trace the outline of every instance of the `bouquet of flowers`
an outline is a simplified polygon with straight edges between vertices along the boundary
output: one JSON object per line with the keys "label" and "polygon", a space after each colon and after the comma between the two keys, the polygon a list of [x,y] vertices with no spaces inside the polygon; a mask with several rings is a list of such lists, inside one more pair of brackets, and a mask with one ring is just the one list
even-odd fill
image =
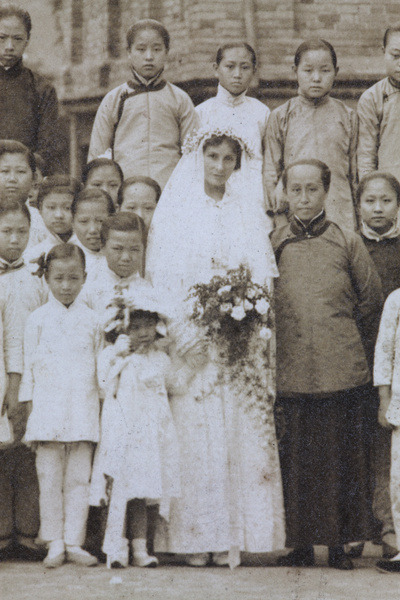
{"label": "bouquet of flowers", "polygon": [[214,276],[208,284],[198,284],[193,287],[189,297],[195,299],[193,312],[191,318],[199,325],[205,327],[207,336],[218,346],[220,354],[230,367],[248,358],[250,340],[256,332],[263,341],[271,338],[272,317],[270,292],[268,288],[252,281],[250,270],[241,264],[239,268],[230,270],[223,276]]}
{"label": "bouquet of flowers", "polygon": [[205,329],[205,335],[213,344],[217,351],[217,359],[244,406],[246,411],[250,411],[260,425],[265,434],[265,443],[274,438],[271,434],[274,429],[273,405],[275,396],[274,381],[274,348],[272,330],[274,326],[271,294],[268,287],[255,283],[252,279],[250,270],[241,264],[239,268],[230,270],[223,276],[214,276],[209,283],[193,285],[189,298],[193,302],[194,306],[191,318],[195,323]]}

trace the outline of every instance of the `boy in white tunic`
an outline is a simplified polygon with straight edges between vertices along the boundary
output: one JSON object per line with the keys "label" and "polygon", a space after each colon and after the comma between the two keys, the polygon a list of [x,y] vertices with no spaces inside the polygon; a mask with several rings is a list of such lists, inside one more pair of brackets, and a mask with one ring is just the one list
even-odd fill
{"label": "boy in white tunic", "polygon": [[[0,551],[4,558],[13,556],[30,560],[43,560],[43,552],[34,542],[39,530],[39,494],[34,455],[21,441],[26,425],[26,411],[22,404],[10,411],[10,420],[14,438],[10,444],[0,451]],[[30,215],[27,206],[15,200],[5,200],[0,205],[0,280],[8,286],[18,309],[19,319],[15,321],[14,327],[19,326],[22,334],[25,322],[30,313],[41,306],[47,300],[47,292],[41,280],[33,275],[23,261],[23,254],[30,235]]]}
{"label": "boy in white tunic", "polygon": [[48,541],[48,553],[43,564],[48,568],[60,566],[65,560],[87,566],[97,565],[97,559],[82,549],[88,511],[88,492],[94,443],[99,440],[99,398],[96,375],[96,358],[103,342],[96,314],[82,303],[78,297],[86,276],[84,255],[81,249],[72,244],[56,245],[47,255],[44,267],[45,275],[51,294],[48,302],[29,316],[26,327],[24,344],[25,360],[23,380],[21,385],[19,401],[31,402],[32,408],[24,440],[35,447],[40,494],[41,539]]}

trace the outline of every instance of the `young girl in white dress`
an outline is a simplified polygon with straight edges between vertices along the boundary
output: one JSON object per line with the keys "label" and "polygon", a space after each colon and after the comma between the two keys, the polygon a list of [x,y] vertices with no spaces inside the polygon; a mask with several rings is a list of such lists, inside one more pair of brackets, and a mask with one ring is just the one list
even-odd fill
{"label": "young girl in white dress", "polygon": [[[109,508],[103,550],[107,555],[108,566],[116,569],[128,566],[129,543],[127,537],[131,538],[134,567],[155,567],[158,563],[157,559],[147,553],[147,503],[159,504],[160,515],[168,520],[170,499],[180,495],[178,444],[168,400],[167,391],[171,369],[170,359],[160,346],[161,310],[151,288],[133,290],[123,290],[107,310],[110,320],[106,329],[108,339],[116,342],[104,349],[99,359],[98,367],[99,381],[105,393],[105,401],[102,415],[101,440],[96,453],[92,481],[92,502],[109,502]],[[95,498],[100,492],[103,498]]]}
{"label": "young girl in white dress", "polygon": [[249,44],[242,42],[226,43],[218,49],[213,67],[219,83],[216,96],[207,100],[196,107],[196,111],[199,115],[202,127],[233,127],[236,132],[252,142],[254,154],[248,165],[254,170],[251,181],[253,185],[257,183],[257,195],[262,205],[264,200],[262,184],[262,172],[264,148],[264,138],[270,111],[268,107],[257,99],[247,96],[247,92],[257,68],[257,57],[255,51]]}
{"label": "young girl in white dress", "polygon": [[[182,392],[172,394],[171,406],[180,443],[182,484],[182,497],[172,501],[169,524],[165,531],[159,530],[156,542],[156,550],[187,554],[186,562],[193,566],[205,566],[209,561],[211,552],[213,564],[236,566],[241,562],[240,551],[266,552],[284,547],[283,502],[273,414],[274,382],[273,344],[269,345],[270,355],[268,365],[258,363],[265,349],[261,336],[256,335],[249,344],[258,349],[246,362],[246,371],[251,372],[250,383],[261,373],[264,380],[265,398],[255,397],[252,382],[247,388],[247,394],[239,392],[220,358],[217,346],[211,342],[203,351],[203,363],[190,358],[188,365],[194,377]],[[201,131],[186,144],[183,156],[161,197],[150,228],[146,271],[156,287],[162,288],[163,298],[176,308],[170,330],[175,342],[175,355],[187,361],[188,349],[202,343],[205,332],[191,321],[192,305],[186,301],[191,287],[199,283],[208,283],[216,275],[223,275],[243,264],[249,269],[253,281],[272,287],[272,278],[278,275],[267,232],[266,216],[258,202],[245,194],[249,173],[248,158],[249,146],[231,130],[209,129]],[[260,423],[258,409],[262,403],[266,420]]]}
{"label": "young girl in white dress", "polygon": [[65,560],[87,566],[95,566],[98,560],[81,548],[84,541],[89,503],[89,487],[94,443],[99,440],[99,398],[96,371],[96,360],[102,344],[102,333],[96,314],[79,300],[79,294],[85,279],[85,258],[82,250],[72,244],[66,243],[52,248],[45,259],[44,272],[50,291],[49,301],[32,313],[27,319],[24,342],[24,371],[18,398],[23,402],[30,402],[32,410],[28,421],[24,440],[35,449],[40,495],[39,499],[41,527],[40,538],[48,543],[48,553],[44,561],[45,568],[54,568],[62,565]]}

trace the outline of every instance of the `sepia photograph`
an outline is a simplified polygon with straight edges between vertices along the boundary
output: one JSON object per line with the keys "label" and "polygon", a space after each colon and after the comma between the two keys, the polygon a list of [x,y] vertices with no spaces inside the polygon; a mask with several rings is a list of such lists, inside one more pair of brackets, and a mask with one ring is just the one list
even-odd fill
{"label": "sepia photograph", "polygon": [[0,600],[400,600],[400,0],[0,0]]}

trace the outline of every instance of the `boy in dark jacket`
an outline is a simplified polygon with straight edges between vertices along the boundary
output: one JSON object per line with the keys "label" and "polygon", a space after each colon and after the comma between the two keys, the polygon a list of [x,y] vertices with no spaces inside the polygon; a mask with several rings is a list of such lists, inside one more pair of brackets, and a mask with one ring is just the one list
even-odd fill
{"label": "boy in dark jacket", "polygon": [[31,150],[40,154],[46,162],[46,172],[55,170],[55,158],[58,153],[59,135],[57,130],[58,108],[56,91],[43,77],[33,72],[23,65],[22,56],[29,42],[31,29],[31,19],[29,13],[14,4],[8,4],[0,7],[0,130],[2,139],[12,139],[22,142]]}

